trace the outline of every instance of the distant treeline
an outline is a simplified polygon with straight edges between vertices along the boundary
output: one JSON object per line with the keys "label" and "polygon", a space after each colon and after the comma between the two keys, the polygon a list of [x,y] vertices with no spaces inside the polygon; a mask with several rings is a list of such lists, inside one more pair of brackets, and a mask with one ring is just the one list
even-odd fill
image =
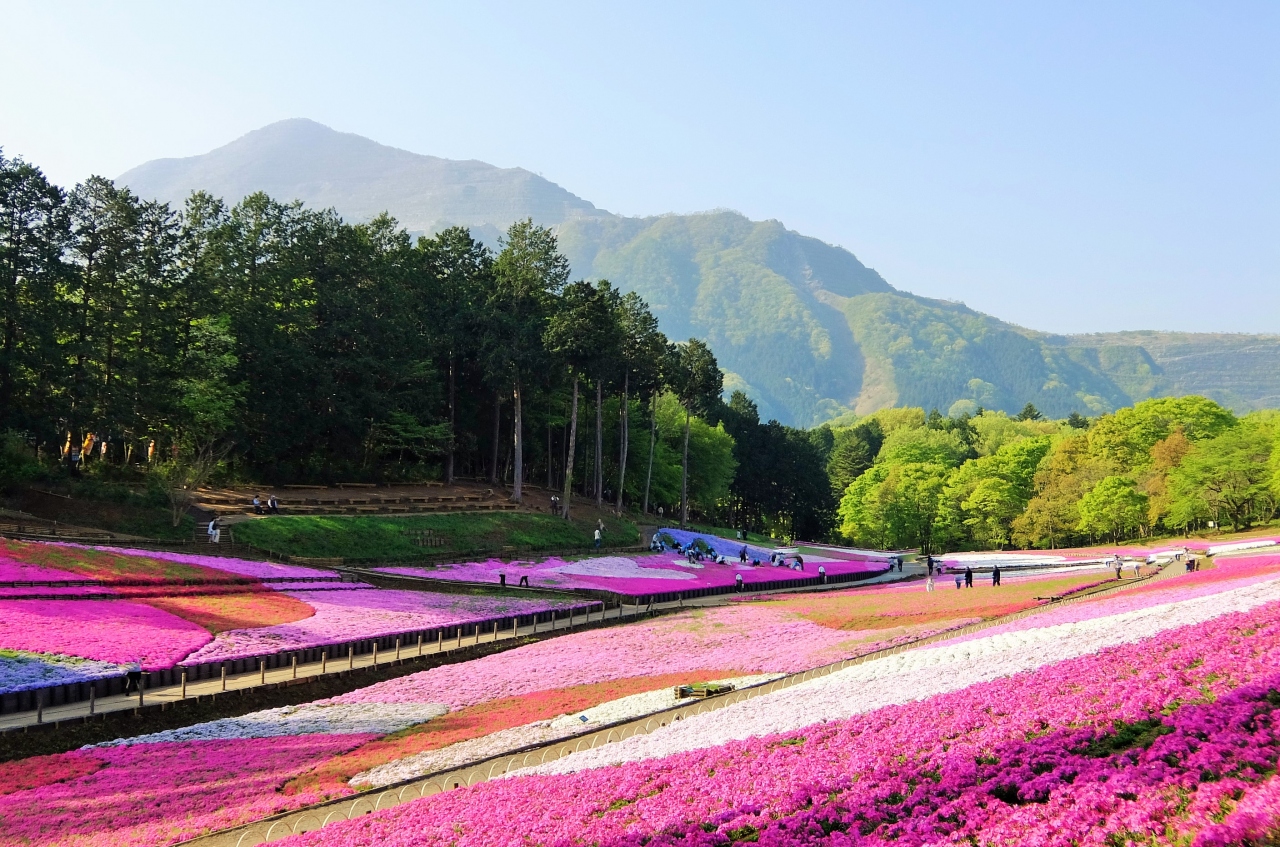
{"label": "distant treeline", "polygon": [[0,157],[0,484],[43,473],[142,478],[166,490],[179,517],[183,491],[211,480],[289,483],[477,478],[508,486],[516,500],[530,484],[615,507],[691,514],[724,525],[811,539],[842,537],[863,545],[933,549],[1017,545],[1048,547],[1219,523],[1240,527],[1272,518],[1277,504],[1277,415],[1265,411],[1240,419],[1203,397],[1154,400],[1098,418],[1047,422],[1030,406],[1016,419],[993,411],[953,417],[901,408],[806,431],[763,420],[741,391],[724,403],[722,375],[711,349],[697,338],[671,344],[645,301],[603,282],[572,281],[553,232],[527,221],[513,225],[495,252],[458,227],[416,241],[385,215],[363,225],[256,193],[232,207],[205,193],[194,193],[180,210],[138,198],[98,176],[64,192],[28,162]]}
{"label": "distant treeline", "polygon": [[1076,414],[1064,421],[1046,421],[1031,404],[1013,419],[997,411],[951,418],[917,409],[887,409],[849,428],[835,430],[828,468],[834,489],[840,493],[839,532],[859,543],[883,547],[920,547],[928,550],[989,549],[1009,546],[1046,548],[1145,536],[1155,532],[1199,531],[1212,525],[1242,529],[1274,519],[1280,499],[1280,412],[1261,411],[1239,418],[1209,399],[1191,396],[1148,400],[1090,421]]}
{"label": "distant treeline", "polygon": [[[508,484],[517,500],[530,483],[612,504],[673,511],[687,501],[697,513],[712,515],[730,499],[740,457],[723,425],[722,376],[709,347],[694,338],[674,345],[660,331],[648,306],[635,294],[622,294],[606,282],[572,282],[553,233],[527,221],[513,225],[495,253],[458,227],[415,241],[387,216],[352,226],[335,215],[255,194],[232,207],[205,193],[194,193],[181,210],[140,199],[98,176],[64,192],[29,163],[0,156],[0,425],[10,449],[77,473],[146,472],[176,489],[219,478],[289,482],[473,477]],[[764,520],[791,520],[773,496],[750,506]]]}

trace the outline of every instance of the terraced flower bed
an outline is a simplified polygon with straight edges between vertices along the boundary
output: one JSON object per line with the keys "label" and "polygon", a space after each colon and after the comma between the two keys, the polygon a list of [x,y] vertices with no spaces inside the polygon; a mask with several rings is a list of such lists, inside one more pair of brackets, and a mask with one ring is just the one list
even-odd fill
{"label": "terraced flower bed", "polygon": [[281,842],[292,847],[479,845],[507,843],[512,833],[530,844],[874,844],[913,845],[963,843],[982,845],[1269,844],[1280,830],[1276,768],[1280,753],[1280,580],[1273,578],[1242,585],[1221,581],[1218,592],[1122,612],[1098,600],[1089,618],[897,654],[594,750],[582,751],[520,775],[448,792]]}
{"label": "terraced flower bed", "polygon": [[[155,774],[147,790],[159,800],[132,824],[106,833],[75,830],[108,846],[152,844],[162,818],[189,813],[164,799],[172,791],[207,793],[226,805],[216,816],[191,816],[192,826],[253,821],[263,808],[284,810],[425,774],[667,708],[679,702],[676,687],[748,686],[783,674],[866,653],[911,636],[898,620],[864,621],[864,629],[845,629],[830,610],[822,624],[779,603],[747,603],[671,615],[606,629],[575,632],[468,662],[442,666],[325,700],[128,739],[101,749],[133,749],[123,767],[130,771],[151,765]],[[283,766],[265,756],[261,773],[250,763],[259,752],[290,738],[316,738],[335,749],[282,778]],[[99,750],[68,754],[66,763],[51,758],[47,766],[70,774],[65,796],[78,789],[86,806],[104,802],[101,786],[109,784],[111,762],[88,775],[74,775],[81,759],[99,761]],[[222,782],[242,778],[259,785],[276,778],[270,799],[223,792]],[[163,764],[175,749],[194,758],[208,754],[207,769],[168,772]],[[0,797],[0,822],[38,802],[20,791],[9,806]],[[806,715],[808,707],[787,701],[772,708],[787,715]],[[337,743],[339,738],[362,740],[348,747]],[[959,592],[975,602],[982,591]],[[914,633],[935,631],[936,624],[928,623]],[[227,762],[225,748],[242,758]]]}

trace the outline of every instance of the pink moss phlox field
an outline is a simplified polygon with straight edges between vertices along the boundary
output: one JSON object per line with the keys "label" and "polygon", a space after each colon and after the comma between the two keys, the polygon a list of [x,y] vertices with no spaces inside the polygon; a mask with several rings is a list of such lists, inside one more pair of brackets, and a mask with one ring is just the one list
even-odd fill
{"label": "pink moss phlox field", "polygon": [[145,604],[121,600],[99,601],[69,600],[0,600],[0,648],[37,653],[57,654],[118,663],[140,661],[144,670],[158,670],[172,667],[181,659],[209,642],[213,636],[204,628],[169,613]]}
{"label": "pink moss phlox field", "polygon": [[65,772],[65,779],[0,796],[0,844],[69,847],[155,847],[320,801],[325,797],[306,793],[284,796],[278,787],[324,760],[350,750],[376,737],[371,735],[310,735],[281,738],[187,742],[90,749],[49,757],[45,767]]}
{"label": "pink moss phlox field", "polygon": [[1280,776],[1274,775],[1261,786],[1246,793],[1232,811],[1220,822],[1213,822],[1200,831],[1194,843],[1194,847],[1238,847],[1242,845],[1266,845],[1280,842]]}
{"label": "pink moss phlox field", "polygon": [[[734,554],[729,563],[721,565],[709,559],[691,565],[675,552],[623,556],[613,555],[570,561],[554,557],[538,562],[505,562],[496,559],[431,567],[394,567],[378,569],[386,572],[437,579],[492,583],[499,583],[499,574],[505,574],[508,585],[517,584],[521,576],[528,576],[532,586],[603,589],[633,597],[735,585],[739,573],[746,585],[817,576],[817,564],[810,562],[802,573],[778,567],[741,565]],[[885,569],[884,562],[853,559],[843,560],[823,559],[823,566],[828,574],[875,573]]]}
{"label": "pink moss phlox field", "polygon": [[31,564],[19,561],[0,552],[0,583],[8,582],[27,581],[55,582],[60,581],[82,581],[86,579],[83,575],[68,571]]}
{"label": "pink moss phlox field", "polygon": [[97,547],[93,549],[120,554],[131,555],[191,565],[225,572],[230,575],[259,579],[280,578],[297,578],[332,577],[336,576],[335,572],[298,566],[217,556],[212,556],[119,548]]}
{"label": "pink moss phlox field", "polygon": [[918,845],[948,843],[1101,847],[1111,844],[1183,842],[1216,821],[1230,826],[1233,807],[1240,809],[1239,831],[1259,831],[1261,815],[1275,808],[1271,781],[1280,744],[1280,603],[1273,603],[1031,671],[837,721],[655,759],[561,775],[514,777],[452,791],[282,842],[290,847],[416,847],[428,845],[641,845],[668,847],[751,841],[766,845]]}
{"label": "pink moss phlox field", "polygon": [[1093,619],[1211,595],[1274,579],[1280,574],[1280,555],[1219,559],[1214,569],[1184,574],[1137,586],[1117,594],[1094,600],[1087,600],[1053,609],[1029,617],[948,640],[942,644],[952,644],[1009,633]]}
{"label": "pink moss phlox field", "polygon": [[448,665],[381,683],[332,699],[337,703],[364,703],[441,702],[459,708],[499,698],[616,679],[714,668],[753,672],[793,672],[878,649],[880,643],[867,643],[868,634],[830,629],[786,613],[758,606],[736,606],[695,611],[619,628],[575,633],[460,664]]}
{"label": "pink moss phlox field", "polygon": [[553,609],[599,607],[596,603],[445,594],[411,591],[354,589],[345,591],[338,590],[285,592],[302,600],[316,609],[313,616],[293,623],[222,632],[204,647],[186,658],[184,665],[264,655],[284,650],[304,649],[356,640],[396,635],[413,631],[486,621]]}

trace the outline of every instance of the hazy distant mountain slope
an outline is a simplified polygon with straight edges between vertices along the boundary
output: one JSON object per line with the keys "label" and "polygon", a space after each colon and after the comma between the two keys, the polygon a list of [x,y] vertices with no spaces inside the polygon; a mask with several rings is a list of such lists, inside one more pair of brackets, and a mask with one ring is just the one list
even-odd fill
{"label": "hazy distant mountain slope", "polygon": [[201,156],[151,161],[127,172],[115,180],[144,198],[164,200],[179,206],[193,190],[203,189],[232,202],[261,189],[279,200],[299,200],[319,208],[335,207],[347,220],[365,220],[387,209],[410,231],[433,232],[455,223],[475,227],[493,236],[514,221],[530,216],[549,225],[583,215],[607,215],[586,201],[535,174],[519,168],[505,169],[474,160],[460,161],[422,155],[386,146],[354,134],[340,133],[307,119],[278,121]]}
{"label": "hazy distant mountain slope", "polygon": [[1280,337],[1144,332],[1062,337],[1013,326],[955,303],[932,300],[898,291],[847,251],[788,230],[776,221],[754,222],[732,211],[629,219],[611,214],[528,171],[413,154],[301,119],[275,123],[202,156],[151,161],[118,178],[141,196],[179,203],[194,189],[204,189],[233,202],[254,191],[335,209],[349,220],[364,220],[387,210],[411,231],[431,233],[451,224],[466,224],[492,245],[511,222],[525,218],[556,227],[576,276],[609,279],[623,289],[639,291],[653,306],[663,329],[671,338],[706,337],[729,374],[726,385],[748,389],[764,415],[795,425],[812,425],[851,409],[863,414],[893,404],[958,411],[979,405],[1014,412],[1030,401],[1049,414],[1099,413],[1146,397],[1194,392],[1211,396],[1239,410],[1280,405]]}
{"label": "hazy distant mountain slope", "polygon": [[1068,352],[1086,357],[1134,398],[1194,393],[1210,397],[1239,411],[1263,408],[1280,408],[1280,335],[1133,331],[1129,332],[1080,335],[1069,338]]}
{"label": "hazy distant mountain slope", "polygon": [[1049,416],[1064,417],[1073,411],[1095,414],[1129,403],[1129,397],[1101,369],[1072,359],[1063,349],[1047,343],[1043,335],[995,319],[960,304],[886,292],[851,298],[828,298],[843,311],[866,360],[868,372],[855,410],[863,414],[888,405],[904,405],[958,412],[981,407],[1014,411],[1030,400]]}

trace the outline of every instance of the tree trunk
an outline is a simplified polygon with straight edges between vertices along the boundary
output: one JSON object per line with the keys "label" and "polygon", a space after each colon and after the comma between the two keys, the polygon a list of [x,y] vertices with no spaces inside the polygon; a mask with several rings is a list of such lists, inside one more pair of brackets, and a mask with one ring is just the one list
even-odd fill
{"label": "tree trunk", "polygon": [[493,423],[492,454],[490,466],[489,482],[493,485],[497,485],[499,478],[499,460],[501,393],[497,392],[495,396]]}
{"label": "tree trunk", "polygon": [[602,433],[602,380],[596,379],[596,411],[595,434],[594,467],[594,491],[597,508],[601,508],[603,504]]}
{"label": "tree trunk", "polygon": [[649,448],[648,467],[644,492],[642,512],[647,515],[649,511],[649,499],[656,442],[656,416],[657,392],[655,389],[651,398],[651,436]]}
{"label": "tree trunk", "polygon": [[455,363],[451,354],[448,364],[448,400],[450,429],[445,462],[445,483],[450,486],[454,480],[455,471],[454,467],[455,457],[456,423]]}
{"label": "tree trunk", "polygon": [[546,446],[547,478],[546,488],[549,492],[553,487],[552,435],[551,414],[551,409],[549,403],[548,412],[548,416],[546,426],[546,435],[547,439]]}
{"label": "tree trunk", "polygon": [[682,467],[682,492],[681,515],[681,529],[686,526],[688,519],[688,498],[687,493],[688,471],[688,451],[690,432],[691,410],[686,405],[686,422],[684,436]]}
{"label": "tree trunk", "polygon": [[620,433],[620,454],[618,484],[616,503],[616,513],[621,514],[623,507],[623,498],[629,442],[629,373],[624,373],[624,382],[621,406]]}
{"label": "tree trunk", "polygon": [[522,502],[523,470],[522,406],[522,400],[520,382],[517,377],[513,392],[513,441],[514,461],[512,501],[518,503]]}
{"label": "tree trunk", "polygon": [[576,444],[579,391],[578,390],[579,382],[575,374],[573,381],[573,387],[569,426],[569,430],[563,489],[562,508],[562,514],[565,519],[569,519]]}

